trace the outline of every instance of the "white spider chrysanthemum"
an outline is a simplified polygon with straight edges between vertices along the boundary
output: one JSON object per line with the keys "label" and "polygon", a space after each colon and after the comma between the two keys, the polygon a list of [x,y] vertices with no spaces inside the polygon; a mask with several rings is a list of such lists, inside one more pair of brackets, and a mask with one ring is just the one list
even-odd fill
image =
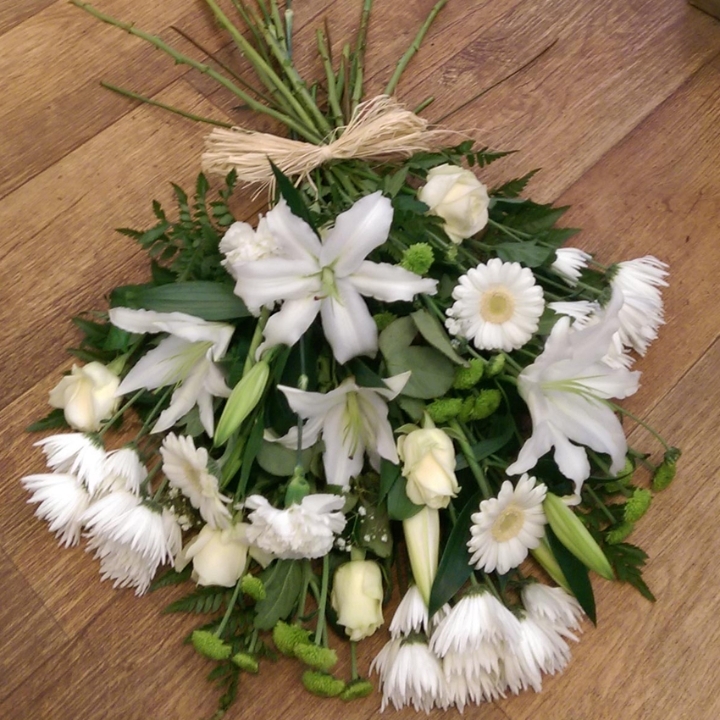
{"label": "white spider chrysanthemum", "polygon": [[143,594],[160,564],[172,561],[181,549],[181,530],[173,513],[165,508],[161,510],[152,507],[133,493],[123,490],[116,490],[100,498],[91,504],[82,518],[90,539],[88,549],[101,559],[101,572],[104,578],[114,579],[118,587],[137,586],[137,594]]}
{"label": "white spider chrysanthemum", "polygon": [[398,710],[407,705],[412,705],[416,711],[428,712],[434,707],[441,707],[445,694],[445,679],[440,662],[420,635],[412,638],[391,640],[383,647],[370,666],[370,673],[377,671],[382,692],[381,713],[390,702]]}
{"label": "white spider chrysanthemum", "polygon": [[132,447],[128,446],[111,452],[107,454],[103,467],[104,479],[100,488],[104,490],[123,489],[135,494],[139,494],[140,486],[147,476],[147,468],[141,461],[136,451]]}
{"label": "white spider chrysanthemum", "polygon": [[396,610],[389,628],[392,638],[395,639],[413,633],[423,632],[427,633],[429,620],[428,615],[428,608],[417,586],[412,584],[408,589]]}
{"label": "white spider chrysanthemum", "polygon": [[75,475],[83,482],[92,495],[104,480],[104,466],[106,455],[104,448],[91,437],[80,433],[66,433],[47,437],[34,444],[41,447],[46,456],[46,464],[56,472]]}
{"label": "white spider chrysanthemum", "polygon": [[476,347],[483,350],[503,350],[508,352],[521,347],[529,341],[538,327],[539,319],[544,309],[543,290],[536,283],[532,271],[516,262],[506,263],[494,257],[488,263],[479,265],[461,277],[452,294],[455,303],[447,310],[448,320],[445,325],[450,333],[471,339]]}
{"label": "white spider chrysanthemum", "polygon": [[237,280],[237,268],[247,263],[275,256],[279,251],[277,243],[269,230],[266,218],[260,216],[256,230],[247,222],[235,222],[229,226],[219,244],[219,250],[225,257],[221,264],[225,267],[233,278]]}
{"label": "white spider chrysanthemum", "polygon": [[583,269],[587,268],[588,262],[592,256],[583,250],[576,248],[561,248],[556,251],[556,260],[551,264],[550,269],[564,280],[570,287],[575,287],[581,275]]}
{"label": "white spider chrysanthemum", "polygon": [[192,438],[188,436],[180,436],[170,433],[165,438],[160,449],[163,460],[162,469],[171,486],[178,488],[198,511],[204,520],[213,528],[226,528],[229,524],[231,514],[227,506],[232,500],[220,493],[218,480],[208,469],[209,454],[205,448],[196,448]]}
{"label": "white spider chrysanthemum", "polygon": [[538,547],[543,536],[546,520],[542,505],[547,489],[543,483],[536,484],[536,479],[525,474],[518,481],[515,488],[508,479],[503,483],[498,497],[485,500],[480,503],[480,511],[472,515],[471,538],[467,545],[472,555],[470,563],[487,572],[495,570],[502,574],[519,565],[527,556],[529,550]]}
{"label": "white spider chrysanthemum", "polygon": [[659,288],[668,286],[665,278],[668,274],[667,265],[653,256],[647,256],[618,263],[611,281],[612,289],[619,289],[622,293],[624,301],[619,313],[620,335],[623,345],[635,349],[640,355],[644,355],[651,341],[657,337],[658,327],[664,323],[663,299]]}
{"label": "white spider chrysanthemum", "polygon": [[76,545],[79,541],[82,525],[81,519],[90,502],[90,496],[83,484],[75,475],[60,473],[27,475],[20,480],[26,489],[33,494],[28,503],[39,503],[34,515],[48,522],[50,531],[56,533],[63,546]]}
{"label": "white spider chrysanthemum", "polygon": [[497,649],[508,643],[516,642],[519,637],[519,627],[517,618],[487,590],[468,591],[455,605],[435,629],[430,640],[430,647],[437,656],[444,658],[450,653],[461,655],[477,649],[486,650],[488,663],[485,671],[497,670]]}
{"label": "white spider chrysanthemum", "polygon": [[251,495],[245,502],[245,508],[252,510],[248,517],[250,525],[247,530],[248,542],[280,558],[287,559],[316,558],[326,555],[332,548],[336,534],[342,532],[347,520],[341,511],[345,502],[342,496],[320,493],[308,495],[298,504],[294,504],[283,510],[276,509],[261,495]]}
{"label": "white spider chrysanthemum", "polygon": [[535,619],[543,620],[551,624],[553,628],[563,636],[571,630],[578,630],[583,613],[580,605],[577,600],[560,587],[551,587],[539,582],[533,582],[524,586],[521,592],[522,602],[529,616]]}

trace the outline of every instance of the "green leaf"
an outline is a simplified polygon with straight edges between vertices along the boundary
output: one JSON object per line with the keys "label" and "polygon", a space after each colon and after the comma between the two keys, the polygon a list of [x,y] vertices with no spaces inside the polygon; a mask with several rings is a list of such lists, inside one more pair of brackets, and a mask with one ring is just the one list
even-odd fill
{"label": "green leaf", "polygon": [[[280,477],[288,477],[293,474],[298,458],[296,450],[285,447],[279,443],[275,442],[271,442],[263,440],[256,457],[258,463],[262,469],[271,474]],[[300,457],[300,462],[305,468],[309,467],[313,451],[313,447],[303,450]]]}
{"label": "green leaf", "polygon": [[400,474],[400,467],[389,461],[390,460],[381,459],[379,492],[378,503],[382,502],[388,494]]}
{"label": "green leaf", "polygon": [[421,346],[410,346],[385,357],[389,374],[394,375],[408,371],[412,373],[407,383],[403,389],[402,394],[413,398],[430,399],[442,396],[449,391],[452,386],[454,378],[454,364],[434,348]]}
{"label": "green leaf", "polygon": [[425,310],[418,310],[410,315],[417,329],[426,341],[432,346],[441,352],[453,362],[460,365],[467,366],[468,363],[455,351],[445,330],[438,320]]}
{"label": "green leaf", "polygon": [[645,582],[642,577],[642,569],[648,556],[641,548],[628,543],[620,543],[613,545],[605,545],[604,551],[615,570],[618,580],[628,583],[634,587],[649,601],[655,602],[656,598]]}
{"label": "green leaf", "polygon": [[471,515],[478,511],[482,495],[478,490],[469,500],[457,518],[444,549],[430,594],[429,613],[430,617],[456,594],[469,578],[473,569],[469,563],[470,557],[466,542],[470,539]]}
{"label": "green leaf", "polygon": [[380,388],[387,389],[387,385],[381,377],[367,366],[365,363],[358,358],[354,358],[348,363],[349,367],[355,378],[356,383],[360,386],[371,388]]}
{"label": "green leaf", "polygon": [[34,422],[26,428],[26,432],[37,432],[64,427],[64,428],[69,427],[65,419],[63,408],[55,408],[46,416],[42,419]]}
{"label": "green leaf", "polygon": [[536,169],[531,171],[523,177],[512,180],[497,188],[492,190],[490,194],[492,196],[498,196],[506,198],[517,198],[523,191],[531,179],[540,170]]}
{"label": "green leaf", "polygon": [[423,506],[414,504],[408,497],[406,491],[406,479],[401,475],[398,476],[387,494],[387,505],[389,517],[394,520],[404,520],[414,516],[423,508]]}
{"label": "green leaf", "polygon": [[403,187],[406,181],[409,169],[407,166],[402,167],[396,172],[394,174],[385,176],[383,186],[383,193],[393,199],[400,191]]}
{"label": "green leaf", "polygon": [[232,285],[207,281],[191,281],[167,284],[158,286],[153,284],[120,286],[111,292],[110,299],[110,307],[128,307],[134,309],[143,309],[161,312],[181,312],[210,321],[222,321],[251,316],[240,298],[234,294]]}
{"label": "green leaf", "polygon": [[301,194],[288,177],[273,163],[269,160],[277,184],[277,188],[282,198],[286,201],[289,208],[293,215],[302,219],[317,233],[313,219],[307,206]]}
{"label": "green leaf", "polygon": [[500,259],[506,262],[518,262],[530,268],[537,267],[543,264],[554,254],[554,249],[539,245],[534,241],[527,241],[523,242],[513,242],[499,243],[493,247]]}
{"label": "green leaf", "polygon": [[403,317],[394,321],[380,333],[378,340],[379,347],[382,353],[386,358],[406,348],[411,344],[418,332],[417,327],[411,317]]}
{"label": "green leaf", "polygon": [[[511,415],[506,415],[493,419],[491,426],[498,434],[480,441],[472,446],[473,455],[478,462],[501,450],[513,437],[514,433],[514,421]],[[467,460],[460,454],[456,460],[456,470],[464,469],[467,465]]]}
{"label": "green leaf", "polygon": [[240,497],[244,496],[252,467],[263,442],[264,426],[262,413],[257,413],[253,426],[244,449],[240,471],[240,475],[236,492],[236,497]]}
{"label": "green leaf", "polygon": [[589,578],[588,568],[567,549],[547,524],[546,527],[546,536],[551,549],[573,593],[584,611],[593,624],[597,625],[595,600],[592,585]]}
{"label": "green leaf", "polygon": [[294,560],[277,560],[259,575],[265,587],[266,593],[265,599],[258,602],[255,607],[257,613],[254,622],[255,628],[259,630],[271,630],[279,620],[288,617],[294,608],[302,588],[303,575],[302,562]]}

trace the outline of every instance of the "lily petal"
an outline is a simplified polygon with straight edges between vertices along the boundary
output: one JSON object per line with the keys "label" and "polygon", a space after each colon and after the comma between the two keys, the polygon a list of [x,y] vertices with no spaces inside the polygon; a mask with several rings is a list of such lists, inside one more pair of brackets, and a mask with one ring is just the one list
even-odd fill
{"label": "lily petal", "polygon": [[167,336],[158,345],[143,356],[133,367],[121,383],[115,394],[119,396],[144,388],[151,390],[181,381],[184,377],[183,372],[182,354],[192,344],[183,339],[172,336]]}
{"label": "lily petal", "polygon": [[336,406],[326,415],[323,432],[323,438],[325,445],[323,460],[327,483],[347,488],[351,478],[359,474],[362,469],[365,448],[361,438],[356,437],[349,431],[345,417],[345,404]]}
{"label": "lily petal", "polygon": [[324,333],[338,362],[343,363],[359,355],[375,356],[378,348],[377,327],[362,298],[349,282],[338,280],[336,283],[339,299],[327,297],[322,303],[321,314]]}
{"label": "lily petal", "polygon": [[265,218],[269,230],[279,247],[281,255],[294,260],[303,260],[309,257],[317,258],[321,250],[321,244],[318,237],[306,222],[292,213],[285,200],[281,199],[279,203],[271,210],[267,214]]}
{"label": "lily petal", "polygon": [[160,415],[151,432],[156,433],[162,432],[170,428],[182,417],[188,413],[197,402],[202,390],[204,376],[202,364],[199,364],[187,378],[172,394],[170,405]]}
{"label": "lily petal", "polygon": [[270,317],[264,329],[264,341],[258,348],[255,358],[260,358],[265,349],[281,344],[291,346],[295,344],[311,325],[320,310],[321,301],[311,296],[286,301],[280,311]]}
{"label": "lily petal", "polygon": [[432,295],[437,292],[437,281],[432,279],[425,279],[401,267],[385,263],[375,263],[368,261],[363,261],[359,267],[348,279],[360,294],[373,297],[384,302],[407,301],[413,300],[416,295],[421,293]]}
{"label": "lily petal", "polygon": [[255,309],[271,304],[279,300],[291,300],[307,297],[318,293],[322,287],[319,274],[320,270],[316,263],[309,259],[291,259],[274,257],[243,264],[236,271],[237,281],[234,291],[246,304],[248,308]]}
{"label": "lily petal", "polygon": [[338,277],[344,277],[356,271],[367,255],[386,241],[392,223],[393,211],[391,202],[378,191],[359,200],[348,210],[338,216],[334,227],[327,236],[323,244],[320,259],[323,266],[335,263],[335,272]]}

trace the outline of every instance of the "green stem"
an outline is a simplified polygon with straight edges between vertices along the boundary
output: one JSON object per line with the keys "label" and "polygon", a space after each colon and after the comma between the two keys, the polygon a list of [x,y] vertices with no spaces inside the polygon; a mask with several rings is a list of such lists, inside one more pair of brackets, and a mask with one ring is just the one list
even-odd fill
{"label": "green stem", "polygon": [[320,645],[323,640],[325,625],[325,616],[329,582],[329,553],[323,557],[323,570],[320,597],[318,604],[318,619],[314,641],[316,645]]}
{"label": "green stem", "polygon": [[669,451],[671,448],[661,435],[645,422],[628,410],[614,403],[609,400],[605,400],[605,403],[616,412],[618,412],[628,417],[642,427],[648,432],[663,446],[666,451]]}
{"label": "green stem", "polygon": [[365,56],[367,41],[367,31],[373,0],[364,0],[361,17],[360,25],[357,37],[357,42],[353,60],[353,65],[351,71],[351,84],[352,88],[351,103],[351,110],[353,112],[362,99],[363,91],[364,67]]}
{"label": "green stem", "polygon": [[325,72],[327,84],[328,102],[333,118],[334,123],[338,127],[344,124],[344,119],[337,92],[337,79],[333,70],[328,41],[322,29],[317,29],[316,34],[318,52],[321,58]]}
{"label": "green stem", "polygon": [[[164,477],[157,489],[153,495],[152,499],[154,502],[158,502],[164,491],[168,483],[168,477]],[[161,464],[159,464],[153,469],[152,474],[154,475],[159,468]],[[151,477],[151,475],[148,475],[148,481]]]}
{"label": "green stem", "polygon": [[603,513],[609,520],[611,524],[616,523],[616,520],[603,501],[599,497],[589,483],[585,483],[584,487],[596,505]]}
{"label": "green stem", "polygon": [[488,225],[495,228],[510,237],[519,242],[523,242],[531,238],[532,235],[515,230],[509,228],[503,224],[488,218]]}
{"label": "green stem", "polygon": [[351,681],[358,680],[359,676],[357,668],[357,651],[356,649],[357,643],[351,640],[350,645],[351,669]]}
{"label": "green stem", "polygon": [[136,436],[137,440],[149,432],[149,427],[156,417],[165,401],[175,388],[174,384],[166,387],[155,406],[148,415]]}
{"label": "green stem", "polygon": [[447,4],[448,0],[439,0],[432,9],[430,13],[410,46],[398,63],[393,74],[384,91],[386,95],[391,95],[394,93],[398,83],[403,73],[413,56],[417,53],[424,38],[434,20],[443,7]]}
{"label": "green stem", "polygon": [[254,331],[243,368],[243,376],[256,364],[255,355],[258,348],[262,341],[264,329],[268,321],[270,315],[270,311],[267,307],[263,307]]}
{"label": "green stem", "polygon": [[418,115],[430,105],[434,102],[435,98],[434,96],[429,96],[418,105],[413,111],[414,115]]}
{"label": "green stem", "polygon": [[111,418],[104,422],[102,429],[98,432],[98,436],[102,437],[113,425],[137,400],[145,392],[145,388],[139,390],[112,415]]}
{"label": "green stem", "polygon": [[114,26],[149,43],[174,59],[177,64],[187,65],[200,72],[207,75],[240,98],[250,109],[270,116],[296,131],[311,142],[318,142],[320,138],[315,133],[299,123],[292,117],[268,107],[251,97],[239,87],[209,66],[179,52],[157,37],[136,28],[131,24],[120,21],[98,10],[89,4],[78,0],[70,0],[71,4],[87,12],[101,21]]}
{"label": "green stem", "polygon": [[476,459],[464,429],[457,420],[452,420],[449,425],[457,434],[457,439],[463,454],[474,476],[485,499],[489,499],[494,497],[484,472]]}
{"label": "green stem", "polygon": [[237,601],[240,591],[242,580],[242,575],[238,580],[225,613],[220,624],[214,633],[216,637],[220,638],[228,622]]}
{"label": "green stem", "polygon": [[101,86],[118,94],[132,99],[140,101],[148,105],[157,107],[193,121],[205,123],[220,127],[231,128],[233,124],[197,115],[153,99],[130,90],[112,84],[105,81],[101,81]]}

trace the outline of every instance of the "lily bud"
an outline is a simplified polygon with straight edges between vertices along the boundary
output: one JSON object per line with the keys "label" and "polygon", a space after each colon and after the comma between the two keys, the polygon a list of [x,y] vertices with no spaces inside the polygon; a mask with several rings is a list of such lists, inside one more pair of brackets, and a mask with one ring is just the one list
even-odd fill
{"label": "lily bud", "polygon": [[377,562],[362,560],[352,560],[338,567],[335,573],[331,598],[332,607],[338,614],[338,623],[344,626],[351,641],[358,641],[373,634],[383,624],[382,603],[383,596],[382,575]]}
{"label": "lily bud", "polygon": [[119,376],[99,362],[91,362],[82,367],[73,366],[70,375],[63,377],[56,387],[49,393],[49,402],[52,407],[63,409],[66,421],[72,428],[84,432],[93,432],[99,430],[102,421],[112,416],[118,406],[119,398],[115,394],[120,384]]}
{"label": "lily bud", "polygon": [[223,444],[235,430],[239,427],[257,405],[263,395],[269,376],[270,369],[268,363],[264,361],[259,361],[245,374],[232,391],[226,404],[215,432],[214,441],[215,446]]}
{"label": "lily bud", "polygon": [[403,521],[403,528],[412,571],[415,582],[426,604],[429,604],[430,593],[438,567],[439,544],[440,536],[438,510],[426,506],[410,518]]}
{"label": "lily bud", "polygon": [[452,441],[446,433],[434,427],[415,430],[399,438],[397,442],[398,455],[404,462],[402,472],[407,481],[406,491],[409,499],[415,504],[424,505],[437,509],[447,507],[451,498],[457,495],[459,488],[455,475],[455,453]]}
{"label": "lily bud", "polygon": [[556,583],[569,593],[572,593],[566,578],[549,546],[547,539],[543,536],[538,547],[530,550],[530,552],[533,557]]}
{"label": "lily bud", "polygon": [[613,580],[615,576],[608,559],[580,519],[560,498],[552,493],[548,492],[543,503],[543,507],[548,523],[557,537],[567,549],[589,568],[609,580]]}

